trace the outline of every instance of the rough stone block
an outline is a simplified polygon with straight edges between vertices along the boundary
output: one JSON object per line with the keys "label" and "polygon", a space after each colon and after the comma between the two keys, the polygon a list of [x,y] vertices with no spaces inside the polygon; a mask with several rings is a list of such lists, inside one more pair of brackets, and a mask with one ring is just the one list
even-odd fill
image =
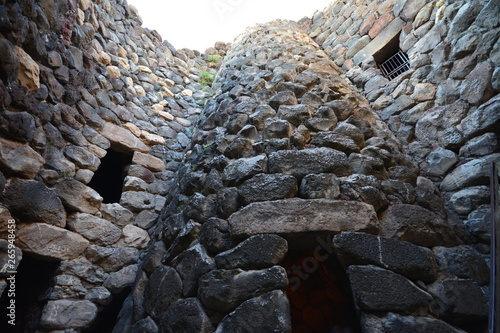
{"label": "rough stone block", "polygon": [[277,201],[254,203],[245,207],[232,215],[229,219],[232,237],[236,238],[261,234],[273,233],[284,235],[313,232],[339,233],[345,231],[359,231],[378,232],[378,219],[372,206],[364,203],[352,201],[314,200],[288,199]]}
{"label": "rough stone block", "polygon": [[89,301],[56,300],[54,301],[49,301],[42,311],[42,315],[40,323],[40,326],[47,329],[56,330],[64,330],[70,328],[80,329],[85,328],[89,328],[97,316],[98,309],[96,305]]}

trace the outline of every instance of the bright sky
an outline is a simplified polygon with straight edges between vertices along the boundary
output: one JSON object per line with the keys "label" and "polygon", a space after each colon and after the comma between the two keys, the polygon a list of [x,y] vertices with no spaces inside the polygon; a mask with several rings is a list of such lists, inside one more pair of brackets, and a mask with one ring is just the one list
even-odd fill
{"label": "bright sky", "polygon": [[217,41],[231,42],[235,37],[244,32],[246,27],[280,18],[285,19],[298,20],[305,16],[311,17],[316,10],[322,10],[334,0],[202,0],[128,0],[128,3],[136,7],[143,22],[143,26],[152,30],[157,30],[163,38],[171,43],[177,48],[188,48],[203,51]]}

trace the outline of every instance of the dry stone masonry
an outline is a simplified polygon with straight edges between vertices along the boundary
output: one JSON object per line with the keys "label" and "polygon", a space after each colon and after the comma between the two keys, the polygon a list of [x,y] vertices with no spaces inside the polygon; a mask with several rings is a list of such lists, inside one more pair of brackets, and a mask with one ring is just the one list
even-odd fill
{"label": "dry stone masonry", "polygon": [[[219,43],[203,52],[175,48],[154,31],[143,28],[138,12],[123,0],[0,0],[0,307],[5,308],[9,302],[7,278],[16,270],[16,329],[20,332],[208,333],[245,332],[444,332],[484,332],[488,315],[490,218],[488,181],[490,163],[499,161],[500,109],[500,6],[496,1],[336,0],[323,11],[296,22],[279,20],[249,28],[231,44]],[[8,267],[8,221],[15,221],[16,267]],[[383,75],[384,62],[395,54],[402,68],[393,79]],[[2,317],[0,332],[13,330]]]}

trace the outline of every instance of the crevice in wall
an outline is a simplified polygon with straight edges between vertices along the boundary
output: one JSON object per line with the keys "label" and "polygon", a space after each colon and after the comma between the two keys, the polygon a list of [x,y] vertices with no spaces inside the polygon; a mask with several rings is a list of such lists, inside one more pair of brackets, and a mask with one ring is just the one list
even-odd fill
{"label": "crevice in wall", "polygon": [[116,325],[118,316],[125,300],[129,295],[131,291],[130,286],[119,293],[113,295],[113,299],[110,304],[106,305],[103,310],[99,312],[96,319],[90,328],[81,331],[83,333],[92,333],[96,332],[105,333],[111,333],[115,325]]}

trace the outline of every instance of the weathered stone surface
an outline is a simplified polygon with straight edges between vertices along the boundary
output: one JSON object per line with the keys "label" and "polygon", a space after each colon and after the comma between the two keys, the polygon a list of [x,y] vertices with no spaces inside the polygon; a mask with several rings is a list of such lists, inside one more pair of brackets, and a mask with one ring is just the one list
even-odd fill
{"label": "weathered stone surface", "polygon": [[99,211],[103,198],[95,191],[93,189],[74,179],[70,178],[71,179],[61,179],[55,186],[56,192],[63,203],[69,210],[85,213],[94,214]]}
{"label": "weathered stone surface", "polygon": [[212,217],[216,217],[216,209],[217,211],[216,201],[213,195],[209,196],[205,196],[199,193],[196,193],[190,197],[186,206],[184,210],[184,214],[187,219],[192,219],[198,222],[202,223]]}
{"label": "weathered stone surface", "polygon": [[269,104],[273,109],[278,110],[281,105],[294,105],[298,103],[294,93],[290,91],[282,91],[284,92],[280,92],[274,96],[269,100]]}
{"label": "weathered stone surface", "polygon": [[268,201],[289,198],[293,197],[297,191],[297,182],[295,177],[282,174],[258,174],[243,183],[238,189],[238,193],[244,205],[259,201]]}
{"label": "weathered stone surface", "polygon": [[94,265],[89,261],[82,257],[80,257],[73,260],[61,262],[60,270],[67,274],[76,276],[83,280],[93,284],[102,284],[108,276],[100,267]]}
{"label": "weathered stone surface", "polygon": [[82,168],[90,169],[92,171],[96,171],[100,164],[100,160],[96,156],[92,154],[86,149],[82,147],[76,146],[70,145],[72,146],[68,146],[64,149],[64,153],[67,158],[73,162],[78,166]]}
{"label": "weathered stone surface", "polygon": [[471,138],[478,135],[488,131],[494,131],[500,124],[500,97],[495,97],[478,107],[475,111],[463,119],[461,123],[463,135],[467,138]]}
{"label": "weathered stone surface", "polygon": [[444,176],[458,161],[458,157],[454,152],[440,147],[435,150],[428,155],[427,162],[429,166],[427,170],[427,173],[432,176]]}
{"label": "weathered stone surface", "polygon": [[166,170],[165,165],[163,161],[156,157],[136,151],[133,156],[132,163],[138,164],[143,166],[154,172],[161,172]]}
{"label": "weathered stone surface", "polygon": [[482,285],[489,283],[490,276],[489,275],[489,268],[484,258],[473,247],[466,245],[459,246],[450,248],[442,247],[433,248],[440,271],[450,274],[462,279],[471,279]]}
{"label": "weathered stone surface", "polygon": [[437,303],[437,310],[441,318],[451,323],[457,324],[470,323],[487,319],[488,313],[487,297],[483,291],[477,283],[471,280],[465,280],[459,279],[457,280],[446,280],[434,283],[428,287],[429,292],[433,295]]}
{"label": "weathered stone surface", "polygon": [[412,243],[417,245],[429,247],[443,245],[455,245],[460,242],[447,221],[430,211],[420,206],[404,204],[390,206],[380,217],[380,234],[385,237],[394,238]]}
{"label": "weathered stone surface", "polygon": [[250,177],[263,172],[266,166],[267,160],[266,156],[262,155],[257,156],[249,158],[242,158],[235,161],[231,163],[225,167],[223,175],[223,180],[229,184],[239,184]]}
{"label": "weathered stone surface", "polygon": [[476,209],[483,204],[489,203],[491,194],[488,186],[474,186],[459,191],[453,194],[449,201],[454,210],[459,214],[463,215],[467,215],[471,212]]}
{"label": "weathered stone surface", "polygon": [[425,282],[431,282],[435,280],[437,275],[436,264],[432,251],[426,248],[417,246],[407,242],[390,239],[362,233],[352,232],[345,232],[335,236],[333,240],[337,255],[342,264],[346,267],[352,265],[375,265],[387,269],[404,276],[412,280],[421,280]]}
{"label": "weathered stone surface", "polygon": [[204,245],[207,249],[210,254],[216,254],[228,250],[232,243],[228,221],[216,218],[212,218],[203,224],[203,226],[200,235],[200,243]]}
{"label": "weathered stone surface", "polygon": [[21,48],[17,46],[14,46],[14,51],[18,57],[20,66],[18,78],[20,83],[31,91],[37,91],[40,87],[40,69],[37,63]]}
{"label": "weathered stone surface", "polygon": [[347,271],[356,304],[361,310],[368,311],[380,311],[401,313],[406,314],[422,308],[426,308],[432,299],[430,295],[423,291],[411,282],[402,276],[384,269],[369,265],[370,266],[350,266]]}
{"label": "weathered stone surface", "polygon": [[87,293],[86,298],[87,299],[92,302],[101,305],[108,305],[111,303],[112,299],[112,295],[110,291],[107,288],[103,287],[97,287],[92,289]]}
{"label": "weathered stone surface", "polygon": [[153,194],[146,192],[127,191],[122,193],[119,204],[133,212],[141,211],[147,209],[151,209],[155,207],[155,197]]}
{"label": "weathered stone surface", "polygon": [[338,134],[331,132],[321,132],[314,136],[312,140],[311,139],[311,144],[320,147],[327,147],[332,148],[345,153],[349,154],[353,152],[358,153],[360,152],[360,149],[356,143],[353,139],[346,135]]}
{"label": "weathered stone surface", "polygon": [[132,265],[125,267],[120,270],[109,275],[107,279],[104,282],[104,287],[114,293],[120,293],[124,288],[133,286],[137,273],[138,269],[138,265]]}
{"label": "weathered stone surface", "polygon": [[286,120],[292,124],[298,126],[305,121],[313,116],[314,110],[311,106],[307,105],[299,104],[297,105],[281,105],[278,110],[277,116],[282,119]]}
{"label": "weathered stone surface", "polygon": [[146,248],[150,240],[149,233],[145,230],[133,225],[128,225],[123,228],[121,237],[117,243],[113,246],[120,247],[129,247],[141,249]]}
{"label": "weathered stone surface", "polygon": [[93,321],[96,319],[98,310],[96,305],[89,301],[54,300],[56,301],[49,301],[43,310],[40,324],[43,328],[55,330],[60,329],[64,330],[70,328],[89,328]]}
{"label": "weathered stone surface", "polygon": [[234,309],[239,305],[246,300],[277,289],[285,289],[288,283],[285,269],[279,266],[275,266],[268,269],[262,270],[244,271],[240,269],[228,270],[214,270],[202,276],[199,281],[198,296],[204,306],[217,311],[226,313]]}
{"label": "weathered stone surface", "polygon": [[171,305],[163,316],[161,323],[161,332],[166,333],[191,332],[209,333],[213,332],[213,327],[209,317],[208,317],[198,299],[194,298],[189,298],[187,299],[179,300]]}
{"label": "weathered stone surface", "polygon": [[324,148],[307,149],[296,151],[280,151],[271,153],[269,157],[268,165],[270,173],[279,173],[288,174],[298,178],[302,178],[306,175],[316,173],[333,173],[338,176],[345,176],[351,171],[345,153],[332,149]]}
{"label": "weathered stone surface", "polygon": [[179,299],[182,294],[182,282],[175,269],[164,266],[159,266],[151,276],[144,291],[144,310],[158,321],[166,311],[171,304]]}
{"label": "weathered stone surface", "polygon": [[44,162],[43,157],[35,151],[28,145],[0,138],[0,167],[3,173],[17,175],[24,178],[33,178],[38,173]]}
{"label": "weathered stone surface", "polygon": [[318,232],[339,233],[345,231],[361,231],[376,232],[378,228],[378,221],[373,207],[364,203],[351,201],[315,200],[290,199],[269,202],[253,203],[230,216],[229,221],[232,237],[250,236],[258,234],[275,233],[283,235],[310,232]]}
{"label": "weathered stone surface", "polygon": [[83,298],[87,294],[87,290],[83,286],[79,278],[69,275],[60,275],[54,278],[54,286],[50,294],[49,299],[79,299]]}
{"label": "weathered stone surface", "polygon": [[381,318],[373,315],[363,314],[361,318],[361,326],[363,330],[372,333],[396,333],[401,332],[424,333],[432,332],[455,333],[464,333],[466,332],[453,327],[443,321],[436,319],[421,317],[403,316],[392,313],[390,313]]}
{"label": "weathered stone surface", "polygon": [[126,150],[127,152],[132,151],[146,152],[149,150],[148,147],[129,131],[122,127],[107,122],[104,126],[101,133],[103,136],[111,142],[112,146],[114,146],[118,149]]}
{"label": "weathered stone surface", "polygon": [[9,209],[12,215],[26,223],[31,222],[40,222],[62,227],[66,226],[66,214],[63,206],[60,200],[54,191],[46,187],[43,183],[32,180],[27,180],[15,179],[8,182],[5,191],[4,203]]}
{"label": "weathered stone surface", "polygon": [[115,226],[115,225],[108,221],[92,215],[84,213],[76,213],[68,218],[68,227],[73,231],[83,236],[94,243],[98,245],[104,246],[113,244],[119,240],[122,234],[122,230]]}
{"label": "weathered stone surface", "polygon": [[30,142],[34,139],[36,131],[36,127],[35,118],[27,112],[15,112],[5,111],[0,114],[0,132],[3,137],[10,138],[17,141],[26,142]]}
{"label": "weathered stone surface", "polygon": [[[476,68],[467,75],[461,88],[461,98],[474,105],[478,105],[488,100],[492,93],[490,92],[491,88],[491,78],[493,71],[493,65],[489,62],[484,62],[477,65]],[[496,117],[497,121],[498,121],[498,116]]]}
{"label": "weathered stone surface", "polygon": [[114,272],[125,266],[131,265],[137,262],[139,258],[139,250],[135,248],[113,248],[103,247],[95,245],[90,245],[85,252],[86,258],[90,260],[94,264],[98,265],[103,268],[107,272]]}
{"label": "weathered stone surface", "polygon": [[490,215],[491,211],[489,206],[483,206],[478,209],[472,212],[468,215],[467,219],[464,223],[467,231],[474,237],[483,242],[489,244],[491,239],[491,219]]}
{"label": "weathered stone surface", "polygon": [[340,195],[340,182],[338,178],[333,174],[311,174],[304,177],[300,185],[300,197],[307,199],[337,199]]}
{"label": "weathered stone surface", "polygon": [[500,147],[500,137],[498,134],[490,132],[474,138],[468,141],[465,145],[461,147],[459,152],[459,156],[463,158],[478,157],[489,155],[494,153],[498,151],[498,147]]}
{"label": "weathered stone surface", "polygon": [[219,254],[214,258],[218,268],[223,269],[231,269],[235,268],[248,269],[259,269],[273,266],[279,264],[283,259],[288,250],[288,245],[286,240],[276,235],[255,235],[244,241],[234,248]]}
{"label": "weathered stone surface", "polygon": [[186,297],[195,295],[198,287],[198,279],[204,274],[216,268],[214,261],[206,252],[206,250],[199,243],[193,247],[183,252],[172,261],[172,265],[178,272],[183,282],[183,295]]}
{"label": "weathered stone surface", "polygon": [[134,217],[132,212],[124,207],[117,203],[111,204],[102,204],[100,209],[103,218],[121,227],[125,226],[131,223]]}
{"label": "weathered stone surface", "polygon": [[234,311],[225,317],[217,328],[216,333],[233,332],[251,332],[255,331],[268,332],[277,332],[288,333],[292,331],[290,313],[290,307],[287,299],[283,292],[279,291],[274,291],[244,302]]}
{"label": "weathered stone surface", "polygon": [[500,160],[500,154],[494,154],[481,158],[472,160],[459,166],[449,173],[443,180],[440,185],[440,189],[446,192],[455,191],[461,188],[478,185],[485,185],[489,183],[489,175],[491,162],[495,161],[496,162]]}

